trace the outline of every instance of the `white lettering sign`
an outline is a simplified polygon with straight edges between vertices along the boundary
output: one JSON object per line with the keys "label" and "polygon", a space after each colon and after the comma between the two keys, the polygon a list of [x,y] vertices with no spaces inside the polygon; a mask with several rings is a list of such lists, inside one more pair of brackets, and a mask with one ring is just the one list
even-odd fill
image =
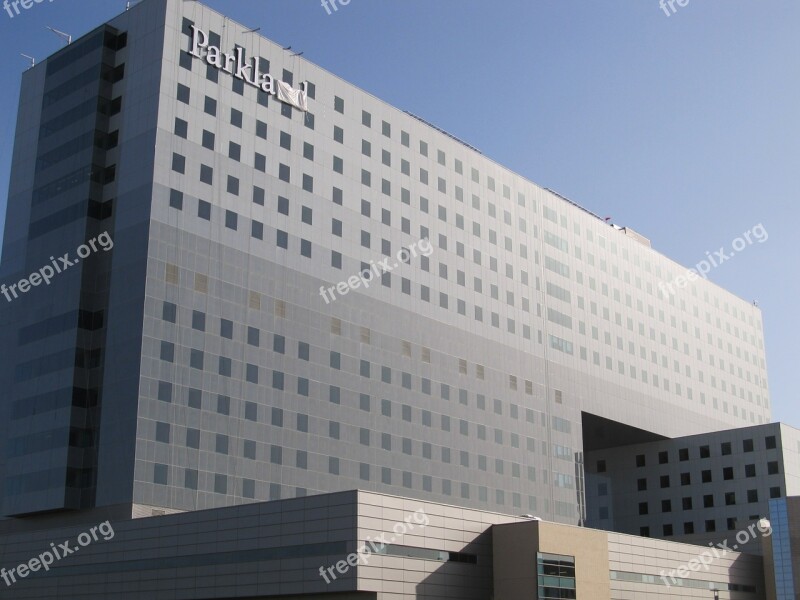
{"label": "white lettering sign", "polygon": [[190,55],[204,60],[208,64],[226,72],[267,93],[274,96],[280,101],[295,107],[304,112],[308,111],[306,82],[301,90],[296,90],[283,81],[277,80],[267,73],[259,73],[259,57],[252,57],[251,62],[247,62],[244,57],[244,48],[236,47],[233,53],[223,53],[219,47],[210,46],[207,33],[192,25],[193,37]]}

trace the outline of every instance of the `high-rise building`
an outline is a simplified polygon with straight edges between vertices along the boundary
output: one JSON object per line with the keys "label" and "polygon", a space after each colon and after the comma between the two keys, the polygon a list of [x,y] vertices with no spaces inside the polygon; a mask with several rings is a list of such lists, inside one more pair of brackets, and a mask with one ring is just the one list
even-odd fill
{"label": "high-rise building", "polygon": [[5,357],[0,372],[5,389],[0,426],[0,480],[4,516],[108,506],[136,516],[359,489],[509,514],[529,513],[570,524],[585,520],[583,453],[621,435],[645,441],[769,422],[770,411],[760,309],[703,279],[691,278],[685,287],[669,285],[686,271],[654,250],[643,236],[618,226],[504,168],[455,137],[368,94],[196,1],[145,0],[27,71],[23,77],[3,252],[0,339]]}

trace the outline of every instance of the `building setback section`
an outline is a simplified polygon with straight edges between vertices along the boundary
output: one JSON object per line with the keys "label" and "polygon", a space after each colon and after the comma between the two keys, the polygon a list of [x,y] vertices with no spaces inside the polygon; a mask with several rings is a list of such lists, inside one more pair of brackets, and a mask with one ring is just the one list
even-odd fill
{"label": "building setback section", "polygon": [[[733,546],[735,536],[770,514],[771,500],[800,495],[800,431],[780,422],[640,444],[632,444],[590,451],[586,453],[587,523],[589,527],[657,538],[665,538],[693,544],[719,544],[728,539]],[[736,547],[743,552],[758,554],[762,552],[762,536],[757,532],[741,533]]]}

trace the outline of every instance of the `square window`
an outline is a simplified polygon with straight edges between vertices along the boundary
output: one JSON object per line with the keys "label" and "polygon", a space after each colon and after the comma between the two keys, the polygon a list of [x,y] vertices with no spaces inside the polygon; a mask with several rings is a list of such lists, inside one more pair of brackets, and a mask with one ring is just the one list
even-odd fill
{"label": "square window", "polygon": [[753,439],[744,439],[743,442],[743,452],[747,453],[755,451],[754,450],[754,444]]}
{"label": "square window", "polygon": [[158,386],[158,390],[157,394],[160,401],[167,402],[172,402],[172,395],[173,387],[171,382],[159,381]]}
{"label": "square window", "polygon": [[258,377],[259,370],[257,366],[252,364],[246,364],[246,381],[250,383],[258,384],[259,380],[259,375]]}
{"label": "square window", "polygon": [[221,434],[216,434],[215,441],[215,449],[216,453],[227,455],[229,450],[229,439],[227,435]]}
{"label": "square window", "polygon": [[707,445],[702,445],[704,446],[700,446],[699,452],[700,454],[700,458],[709,458],[710,456],[710,447]]}
{"label": "square window", "polygon": [[178,101],[186,104],[190,104],[190,88],[184,85],[179,83],[177,86],[177,97]]}
{"label": "square window", "polygon": [[162,319],[168,322],[175,323],[177,315],[177,305],[173,303],[167,302],[165,301],[162,306]]}
{"label": "square window", "polygon": [[308,432],[308,415],[304,414],[297,414],[297,430],[301,432]]}
{"label": "square window", "polygon": [[222,318],[220,324],[220,335],[225,338],[229,339],[233,339],[233,322],[230,320]]}
{"label": "square window", "polygon": [[174,362],[174,355],[175,347],[173,343],[162,340],[160,348],[160,356],[161,360],[168,362]]}
{"label": "square window", "polygon": [[188,390],[187,399],[187,403],[190,408],[197,409],[202,409],[202,394],[201,390],[192,388]]}
{"label": "square window", "polygon": [[188,139],[188,122],[184,120],[179,118],[175,118],[174,131],[175,135],[184,139]]}
{"label": "square window", "polygon": [[219,357],[219,374],[223,376],[230,377],[232,369],[232,362],[230,358],[224,357]]}
{"label": "square window", "polygon": [[645,478],[641,478],[637,479],[637,490],[640,491],[646,491],[647,489],[647,479]]}
{"label": "square window", "polygon": [[236,230],[238,221],[237,214],[232,211],[226,210],[225,221],[225,227],[233,230]]}
{"label": "square window", "polygon": [[238,144],[231,141],[229,144],[229,158],[238,162],[241,160],[241,146]]}
{"label": "square window", "polygon": [[211,216],[211,204],[207,202],[202,200],[198,200],[198,217],[206,220],[210,220]]}
{"label": "square window", "polygon": [[186,439],[185,444],[187,448],[198,449],[200,448],[200,439],[201,435],[199,429],[187,428],[186,433]]}
{"label": "square window", "polygon": [[185,469],[184,487],[187,489],[198,490],[198,471],[194,469],[189,469]]}
{"label": "square window", "polygon": [[209,166],[205,165],[201,165],[200,174],[200,181],[205,184],[212,185],[213,183],[213,168]]}
{"label": "square window", "polygon": [[232,108],[230,115],[230,121],[232,125],[238,128],[242,128],[243,118],[243,114],[241,111]]}
{"label": "square window", "polygon": [[288,235],[286,231],[276,230],[276,245],[281,248],[288,249]]}
{"label": "square window", "polygon": [[215,134],[207,130],[203,130],[202,139],[202,144],[205,148],[213,151],[215,147]]}
{"label": "square window", "polygon": [[667,451],[660,451],[658,455],[659,460],[659,464],[668,464],[669,460]]}
{"label": "square window", "polygon": [[204,112],[212,116],[216,116],[217,112],[217,101],[214,99],[206,96],[204,102]]}
{"label": "square window", "polygon": [[186,158],[179,154],[173,152],[172,159],[172,170],[176,172],[181,174],[185,174]]}
{"label": "square window", "polygon": [[182,210],[183,206],[183,192],[177,190],[171,189],[170,192],[170,198],[169,203],[170,207],[175,209]]}
{"label": "square window", "polygon": [[156,424],[155,441],[162,443],[170,443],[170,424],[162,422],[157,422]]}
{"label": "square window", "polygon": [[646,466],[646,462],[645,455],[636,455],[636,466],[638,467],[642,467]]}
{"label": "square window", "polygon": [[253,191],[253,202],[259,205],[263,206],[265,202],[265,191],[262,187],[254,186]]}
{"label": "square window", "polygon": [[768,436],[766,437],[765,438],[765,445],[766,449],[775,449],[776,447],[776,436]]}
{"label": "square window", "polygon": [[199,331],[205,331],[206,321],[206,314],[200,311],[194,310],[192,316],[192,328]]}
{"label": "square window", "polygon": [[272,378],[272,388],[279,390],[284,390],[284,373],[277,371],[273,371]]}
{"label": "square window", "polygon": [[153,483],[160,485],[168,485],[168,465],[164,464],[154,464],[154,470]]}
{"label": "square window", "polygon": [[721,453],[724,457],[726,455],[730,455],[732,451],[731,444],[730,442],[723,442],[721,445]]}
{"label": "square window", "polygon": [[334,110],[340,114],[344,114],[344,100],[338,96],[334,98]]}

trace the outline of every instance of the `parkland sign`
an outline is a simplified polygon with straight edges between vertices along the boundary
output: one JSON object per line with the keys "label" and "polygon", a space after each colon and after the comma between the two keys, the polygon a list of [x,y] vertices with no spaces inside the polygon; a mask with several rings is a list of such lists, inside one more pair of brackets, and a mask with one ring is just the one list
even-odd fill
{"label": "parkland sign", "polygon": [[280,101],[304,111],[308,111],[307,100],[307,86],[304,81],[302,90],[297,90],[287,83],[276,79],[267,73],[260,73],[259,68],[260,61],[258,57],[252,57],[249,61],[245,60],[243,47],[236,47],[233,53],[223,53],[219,47],[210,46],[208,33],[192,25],[192,47],[189,54],[204,61],[209,65],[226,72],[237,78],[274,96]]}

